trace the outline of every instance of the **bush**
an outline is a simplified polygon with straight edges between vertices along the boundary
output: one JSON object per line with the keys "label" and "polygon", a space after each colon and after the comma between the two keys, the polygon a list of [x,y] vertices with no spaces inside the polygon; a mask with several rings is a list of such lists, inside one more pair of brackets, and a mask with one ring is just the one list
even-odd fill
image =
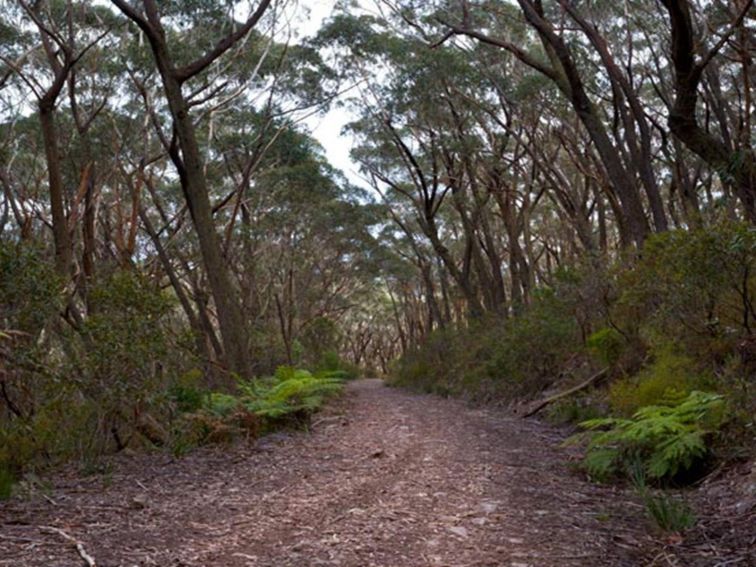
{"label": "bush", "polygon": [[216,392],[212,392],[207,397],[203,409],[214,416],[222,418],[230,415],[240,408],[242,404],[239,398],[230,394]]}
{"label": "bush", "polygon": [[617,474],[632,475],[634,469],[640,467],[645,475],[657,481],[674,479],[680,473],[691,470],[693,466],[702,462],[709,452],[708,441],[712,434],[718,431],[726,420],[726,407],[723,398],[718,395],[694,391],[678,404],[673,406],[649,406],[641,408],[630,418],[602,418],[585,421],[579,425],[588,430],[589,443],[583,465],[592,477],[602,480]]}
{"label": "bush", "polygon": [[474,322],[464,328],[451,328],[433,332],[422,345],[402,358],[391,380],[392,384],[444,395],[455,395],[482,402],[535,395],[553,383],[571,355],[581,347],[578,328],[570,313],[568,305],[551,290],[542,290],[536,296],[531,306],[522,315],[508,320],[486,319]]}
{"label": "bush", "polygon": [[195,446],[211,443],[225,443],[239,437],[254,438],[264,429],[272,429],[291,424],[300,425],[306,422],[312,414],[320,409],[327,398],[341,391],[345,377],[342,371],[310,373],[306,370],[283,366],[278,368],[273,377],[238,381],[239,395],[216,392],[210,392],[202,395],[202,403],[199,409],[185,413],[178,419],[173,434],[173,451],[180,454]]}
{"label": "bush", "polygon": [[197,369],[193,369],[181,375],[169,388],[167,392],[170,400],[174,405],[176,410],[180,413],[189,413],[197,411],[203,407],[208,392],[202,388],[200,384],[203,378],[202,370]]}
{"label": "bush", "polygon": [[305,355],[305,359],[303,362],[308,368],[312,368],[322,362],[324,358],[333,353],[335,354],[341,341],[341,330],[336,322],[326,317],[317,317],[312,320],[302,329],[300,338],[302,349]]}
{"label": "bush", "polygon": [[9,468],[0,463],[0,501],[9,499],[12,495],[15,478]]}
{"label": "bush", "polygon": [[170,384],[169,376],[165,371],[169,364],[172,351],[171,323],[170,317],[174,303],[169,297],[132,271],[118,271],[102,278],[90,291],[91,310],[77,335],[69,338],[70,350],[65,371],[84,397],[95,404],[102,434],[95,441],[104,452],[114,440],[117,449],[133,441],[138,442],[137,432],[143,415],[152,411],[161,411],[160,405]]}
{"label": "bush", "polygon": [[617,280],[621,293],[614,309],[616,315],[628,329],[639,327],[648,338],[661,337],[674,342],[678,350],[702,360],[707,359],[719,364],[723,362],[723,357],[735,350],[738,341],[749,335],[753,324],[753,307],[756,290],[756,229],[748,225],[726,223],[715,227],[688,231],[678,230],[656,235],[649,239],[640,259],[632,269],[624,270]]}
{"label": "bush", "polygon": [[623,338],[619,332],[612,328],[603,328],[591,335],[586,341],[586,345],[590,353],[604,365],[612,367],[616,365],[622,354],[625,346]]}
{"label": "bush", "polygon": [[611,385],[609,396],[611,409],[617,414],[623,416],[630,416],[642,407],[652,405],[673,405],[685,399],[693,390],[708,389],[710,380],[703,376],[696,366],[694,360],[687,356],[675,353],[668,347],[658,353],[652,364],[633,377],[616,381]]}
{"label": "bush", "polygon": [[152,414],[161,419],[170,375],[180,368],[179,356],[173,358],[171,317],[173,302],[132,271],[115,271],[90,285],[88,311],[77,326],[60,326],[58,313],[62,306],[61,290],[48,262],[42,261],[34,249],[0,246],[0,302],[2,306],[2,326],[19,332],[7,333],[0,346],[3,367],[4,407],[0,413],[0,468],[6,468],[16,475],[73,458],[88,460],[125,445],[142,443],[162,427]]}
{"label": "bush", "polygon": [[271,379],[264,380],[242,381],[239,385],[242,394],[240,398],[245,408],[259,417],[274,420],[288,419],[301,420],[320,408],[327,397],[340,391],[343,386],[343,376],[337,372],[322,372],[313,374],[306,370],[283,366],[279,368]]}
{"label": "bush", "polygon": [[359,377],[360,373],[359,367],[343,360],[339,354],[335,351],[327,351],[322,354],[315,367],[316,372],[324,372],[337,373],[346,380],[353,380]]}
{"label": "bush", "polygon": [[559,425],[574,424],[597,418],[605,414],[600,407],[596,405],[595,401],[586,396],[567,398],[559,400],[551,405],[548,410],[547,417],[550,422]]}
{"label": "bush", "polygon": [[680,533],[692,527],[696,522],[696,517],[687,502],[662,491],[655,492],[647,486],[645,474],[642,468],[636,468],[632,472],[632,478],[635,488],[644,504],[648,516],[659,530],[665,533]]}
{"label": "bush", "polygon": [[[26,337],[35,338],[56,315],[61,305],[60,295],[62,284],[60,278],[56,275],[51,263],[46,261],[40,250],[33,246],[17,244],[0,240],[0,329],[8,329],[22,332]],[[27,343],[35,343],[32,339]]]}

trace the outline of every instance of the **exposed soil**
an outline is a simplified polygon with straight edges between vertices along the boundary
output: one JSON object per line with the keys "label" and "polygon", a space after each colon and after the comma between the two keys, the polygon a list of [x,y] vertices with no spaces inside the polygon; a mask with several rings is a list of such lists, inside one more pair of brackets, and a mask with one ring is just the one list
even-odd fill
{"label": "exposed soil", "polygon": [[568,466],[573,455],[561,447],[562,433],[539,422],[508,417],[495,410],[470,409],[461,402],[394,390],[373,379],[351,383],[346,397],[314,420],[312,431],[270,436],[255,443],[197,450],[178,460],[163,454],[120,457],[112,462],[112,472],[86,478],[73,474],[58,476],[48,491],[0,504],[0,566],[86,566],[82,553],[92,557],[99,566],[406,566],[634,566],[648,563],[648,549],[653,548],[641,506],[631,494],[615,487],[590,484]]}

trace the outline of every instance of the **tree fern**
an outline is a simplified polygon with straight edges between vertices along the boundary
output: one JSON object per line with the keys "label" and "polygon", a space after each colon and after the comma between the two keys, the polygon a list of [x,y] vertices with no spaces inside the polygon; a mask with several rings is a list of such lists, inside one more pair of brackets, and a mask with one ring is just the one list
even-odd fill
{"label": "tree fern", "polygon": [[338,372],[321,372],[313,374],[306,370],[289,367],[279,367],[272,378],[240,383],[241,396],[242,402],[247,409],[261,417],[275,419],[298,414],[306,414],[316,411],[328,396],[336,393],[343,388],[343,380]]}
{"label": "tree fern", "polygon": [[584,462],[585,469],[594,477],[602,479],[617,473],[627,473],[631,463],[640,462],[649,478],[658,480],[671,478],[683,471],[688,470],[708,454],[707,437],[724,423],[725,405],[720,395],[695,391],[676,406],[647,406],[640,409],[630,419],[606,418],[589,420],[579,424],[586,430],[589,441]]}

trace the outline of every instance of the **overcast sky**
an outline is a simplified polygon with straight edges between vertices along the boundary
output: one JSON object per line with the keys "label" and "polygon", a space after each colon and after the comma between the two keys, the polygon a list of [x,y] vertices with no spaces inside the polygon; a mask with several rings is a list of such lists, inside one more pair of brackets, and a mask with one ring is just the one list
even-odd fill
{"label": "overcast sky", "polygon": [[[350,138],[340,135],[341,130],[350,120],[350,116],[347,111],[341,108],[335,108],[323,116],[314,115],[304,121],[314,137],[318,140],[325,150],[326,156],[333,166],[343,171],[350,181],[362,187],[367,187],[366,183],[360,179],[358,169],[349,156],[352,142]],[[299,0],[299,10],[309,10],[309,16],[297,23],[298,31],[302,36],[314,35],[318,31],[322,24],[333,12],[337,0]]]}

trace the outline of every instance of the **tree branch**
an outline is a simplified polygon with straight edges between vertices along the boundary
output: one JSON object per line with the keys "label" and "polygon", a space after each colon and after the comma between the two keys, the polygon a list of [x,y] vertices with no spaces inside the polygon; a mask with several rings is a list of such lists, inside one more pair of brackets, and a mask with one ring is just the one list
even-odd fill
{"label": "tree branch", "polygon": [[182,83],[196,75],[206,68],[222,55],[236,43],[250,32],[262,17],[267,10],[271,3],[271,0],[262,0],[257,8],[237,31],[230,34],[222,39],[208,52],[200,58],[185,66],[175,70],[177,80]]}

